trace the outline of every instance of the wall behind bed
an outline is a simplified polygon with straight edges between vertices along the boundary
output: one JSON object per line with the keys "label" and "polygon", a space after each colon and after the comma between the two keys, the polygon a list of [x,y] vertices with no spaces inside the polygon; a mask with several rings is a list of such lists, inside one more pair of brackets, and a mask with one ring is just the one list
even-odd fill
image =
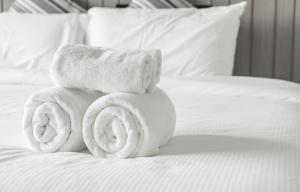
{"label": "wall behind bed", "polygon": [[[226,5],[243,1],[248,1],[248,6],[246,12],[242,20],[241,28],[238,41],[235,69],[235,75],[240,75],[266,77],[276,78],[300,82],[300,0],[190,0],[193,4],[200,6],[215,6]],[[118,4],[124,5],[128,4],[130,0],[73,0],[86,8],[97,6],[115,7]],[[0,6],[1,10],[6,10],[13,1],[14,0],[1,0]]]}

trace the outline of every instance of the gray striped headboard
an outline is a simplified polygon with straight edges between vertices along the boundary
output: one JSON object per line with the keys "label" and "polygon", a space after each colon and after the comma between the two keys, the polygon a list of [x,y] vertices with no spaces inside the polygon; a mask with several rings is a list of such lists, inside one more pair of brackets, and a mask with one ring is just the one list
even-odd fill
{"label": "gray striped headboard", "polygon": [[[242,1],[248,1],[248,6],[246,12],[242,20],[241,28],[238,43],[235,68],[235,75],[240,75],[266,77],[276,78],[294,81],[300,83],[300,0],[190,0],[194,5],[205,6],[209,5],[213,6],[226,5]],[[102,6],[113,7],[117,4],[128,4],[129,0],[73,0],[86,8],[97,6]],[[5,10],[10,5],[13,0],[1,0],[0,9]]]}

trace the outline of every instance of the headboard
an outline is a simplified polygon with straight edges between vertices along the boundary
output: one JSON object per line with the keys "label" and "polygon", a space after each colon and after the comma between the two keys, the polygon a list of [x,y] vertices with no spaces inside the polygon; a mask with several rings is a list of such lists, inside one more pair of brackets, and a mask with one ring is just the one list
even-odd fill
{"label": "headboard", "polygon": [[[194,4],[200,7],[215,6],[226,5],[243,1],[247,1],[248,3],[247,9],[242,19],[241,27],[238,41],[236,59],[234,74],[237,75],[253,76],[277,78],[294,81],[300,83],[300,0],[189,0]],[[86,8],[97,6],[115,7],[117,5],[127,5],[130,0],[73,0]],[[4,10],[8,7],[13,0],[2,0],[0,7]]]}

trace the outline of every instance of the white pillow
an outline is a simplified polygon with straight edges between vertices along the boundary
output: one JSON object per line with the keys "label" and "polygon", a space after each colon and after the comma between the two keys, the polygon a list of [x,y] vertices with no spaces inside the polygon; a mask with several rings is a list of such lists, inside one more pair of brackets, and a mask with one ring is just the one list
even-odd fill
{"label": "white pillow", "polygon": [[171,9],[156,10],[150,9],[119,9],[93,8],[89,10],[90,20],[87,33],[87,44],[94,46],[99,46],[117,49],[135,49],[139,48],[144,49],[161,49],[163,56],[162,75],[167,76],[192,76],[215,75],[232,75],[236,43],[240,21],[240,17],[244,11],[246,3],[242,2],[231,6],[217,7],[205,9]]}
{"label": "white pillow", "polygon": [[85,29],[87,26],[88,18],[86,15],[68,14],[46,15],[36,14],[0,13],[0,70],[6,68],[40,70],[48,70],[50,64],[54,53],[59,47],[65,44],[76,43],[83,43],[84,39]]}

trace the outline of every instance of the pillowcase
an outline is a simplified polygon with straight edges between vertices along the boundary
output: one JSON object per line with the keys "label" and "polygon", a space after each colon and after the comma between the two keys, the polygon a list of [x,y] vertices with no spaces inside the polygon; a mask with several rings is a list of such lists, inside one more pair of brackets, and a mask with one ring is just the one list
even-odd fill
{"label": "pillowcase", "polygon": [[87,26],[88,18],[86,15],[70,14],[54,14],[50,15],[32,14],[2,13],[0,15],[0,67],[3,68],[29,69],[40,70],[48,70],[50,63],[55,52],[61,45],[76,43],[83,43],[85,31]]}
{"label": "pillowcase", "polygon": [[85,9],[73,2],[69,0],[16,0],[11,6],[9,10],[9,12],[28,13],[38,13],[42,14],[53,13],[85,13],[86,11]]}
{"label": "pillowcase", "polygon": [[236,44],[240,21],[240,16],[243,14],[246,4],[245,2],[228,6],[203,9],[165,9],[161,10],[147,9],[120,9],[122,10],[99,8],[94,8],[89,11],[90,19],[87,34],[87,42],[89,45],[106,47],[116,49],[160,49],[163,55],[162,76],[193,76],[216,75],[232,75],[234,63],[234,59]]}
{"label": "pillowcase", "polygon": [[192,4],[185,0],[131,0],[131,2],[129,5],[130,8],[150,8],[154,9],[159,8],[189,8],[194,7]]}

